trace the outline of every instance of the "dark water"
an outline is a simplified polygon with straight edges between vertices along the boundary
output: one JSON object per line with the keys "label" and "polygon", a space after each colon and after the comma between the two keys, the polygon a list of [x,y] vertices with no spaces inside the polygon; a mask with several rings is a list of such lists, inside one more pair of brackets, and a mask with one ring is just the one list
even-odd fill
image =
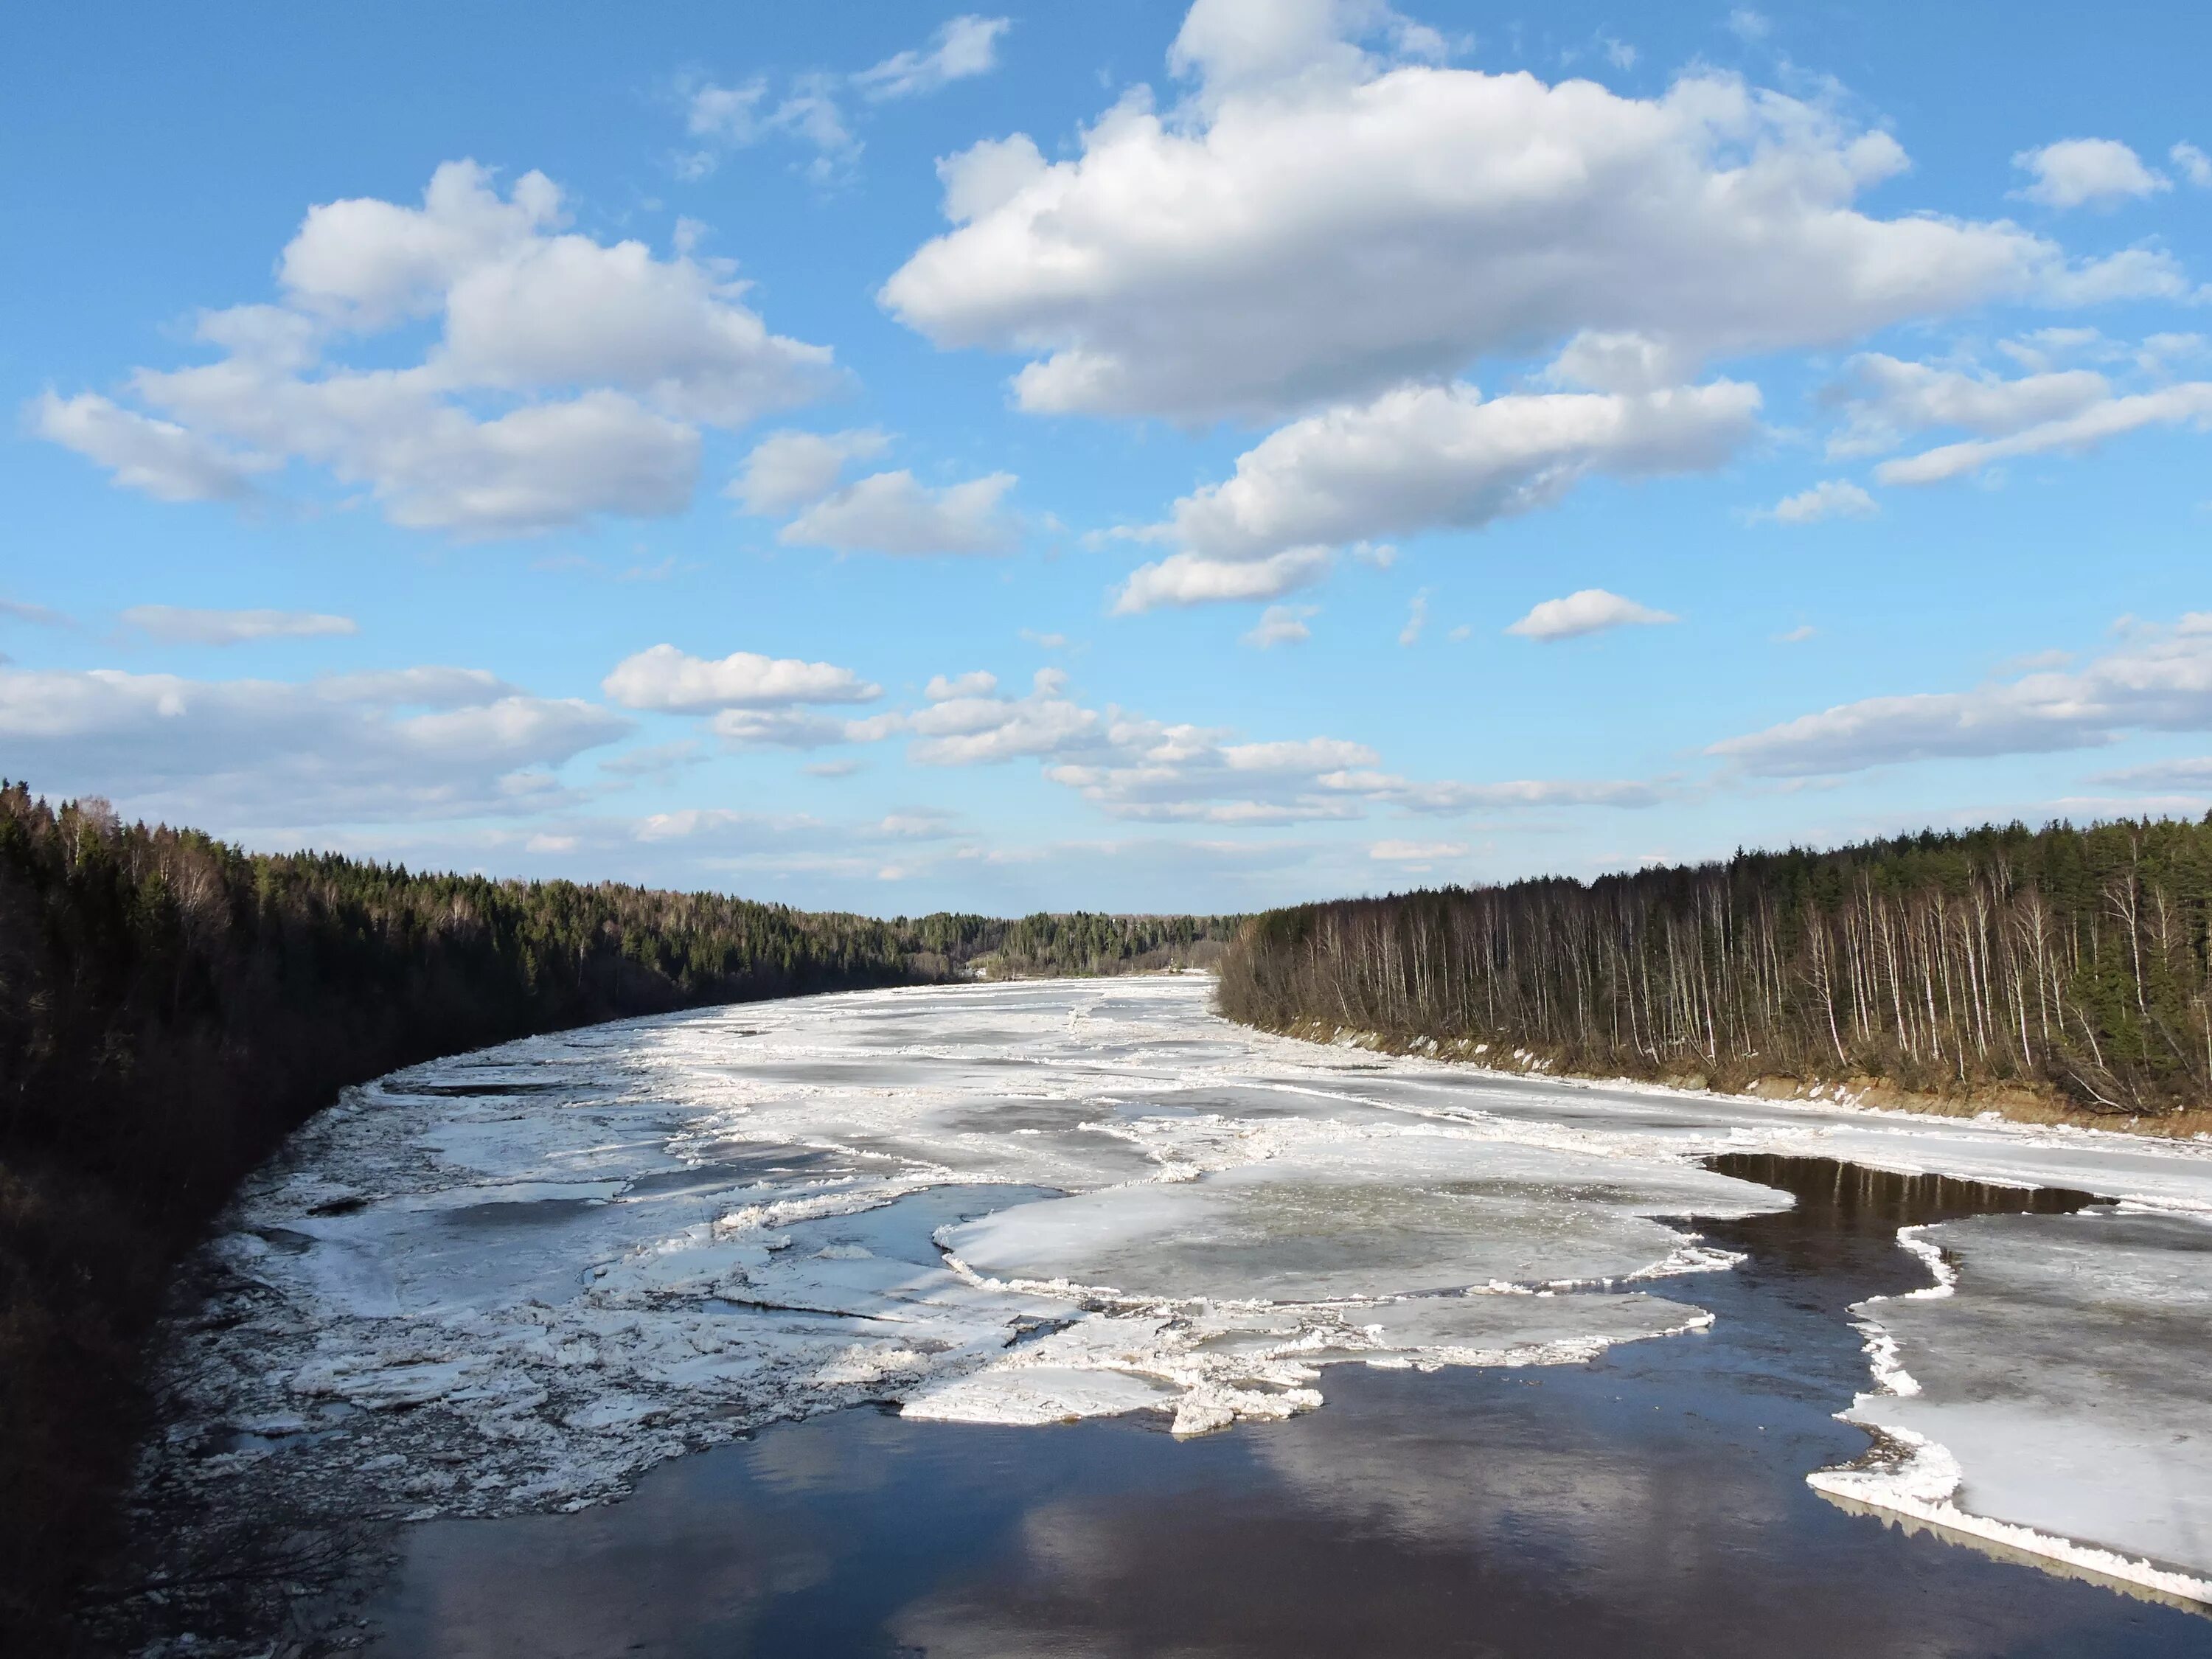
{"label": "dark water", "polygon": [[1843,1513],[1803,1485],[1807,1471],[1856,1456],[1866,1437],[1830,1418],[1867,1380],[1848,1303],[1924,1285],[1926,1270],[1893,1243],[1898,1225],[1997,1209],[2076,1209],[2087,1197],[1876,1175],[1819,1161],[1742,1158],[1716,1167],[1800,1193],[1796,1211],[1702,1230],[1751,1258],[1732,1273],[1678,1280],[1676,1292],[1720,1316],[1711,1332],[1618,1347],[1592,1367],[1411,1373],[1330,1367],[1321,1412],[1183,1443],[1132,1420],[1028,1430],[913,1424],[865,1409],[816,1419],[660,1467],[623,1503],[570,1516],[432,1523],[411,1530],[403,1567],[375,1609],[382,1656],[2149,1656],[2212,1654],[2212,1621]]}

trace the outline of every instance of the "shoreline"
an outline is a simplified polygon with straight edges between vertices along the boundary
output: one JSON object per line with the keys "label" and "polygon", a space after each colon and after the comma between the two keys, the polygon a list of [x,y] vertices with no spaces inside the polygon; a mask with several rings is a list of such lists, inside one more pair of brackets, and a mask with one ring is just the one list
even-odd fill
{"label": "shoreline", "polygon": [[1431,1060],[1510,1078],[1554,1079],[1665,1090],[1717,1098],[1839,1106],[1867,1110],[1967,1120],[1996,1116],[2011,1123],[2115,1133],[2156,1140],[2212,1140],[2212,1107],[2154,1115],[2128,1115],[2083,1110],[2046,1091],[2016,1084],[1969,1086],[1955,1095],[1911,1091],[1881,1078],[1810,1079],[1786,1073],[1762,1073],[1740,1091],[1711,1086],[1703,1073],[1679,1073],[1641,1077],[1615,1071],[1561,1067],[1555,1060],[1528,1048],[1509,1049],[1487,1041],[1382,1032],[1321,1019],[1303,1019],[1282,1026],[1231,1020],[1249,1029],[1322,1046],[1354,1048],[1387,1056]]}

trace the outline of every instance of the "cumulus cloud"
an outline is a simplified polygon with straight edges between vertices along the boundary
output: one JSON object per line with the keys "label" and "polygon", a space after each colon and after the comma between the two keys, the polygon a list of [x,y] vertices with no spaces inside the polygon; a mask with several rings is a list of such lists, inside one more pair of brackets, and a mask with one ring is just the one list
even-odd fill
{"label": "cumulus cloud", "polygon": [[114,483],[171,502],[240,499],[253,494],[252,475],[276,465],[267,458],[230,450],[179,425],[120,407],[107,398],[87,392],[64,400],[49,390],[33,401],[27,411],[28,427],[37,435],[70,449],[110,471]]}
{"label": "cumulus cloud", "polygon": [[1721,465],[1755,429],[1760,393],[1749,384],[1720,382],[1644,392],[1512,393],[1488,399],[1467,384],[1399,386],[1362,405],[1337,407],[1287,425],[1240,457],[1233,477],[1178,501],[1167,524],[1151,531],[1209,559],[1256,560],[1302,546],[1328,545],[1439,528],[1472,529],[1559,501],[1580,479],[1595,471],[1630,477],[1701,470]]}
{"label": "cumulus cloud", "polygon": [[[636,240],[605,244],[565,230],[559,190],[541,173],[526,173],[501,196],[487,168],[462,161],[438,167],[418,206],[362,198],[314,206],[278,261],[283,302],[204,313],[198,336],[222,355],[210,364],[133,374],[130,390],[149,415],[88,392],[65,400],[50,392],[32,405],[33,428],[111,468],[118,482],[168,500],[237,497],[254,474],[300,460],[374,499],[394,524],[475,538],[537,533],[603,514],[665,515],[688,505],[695,485],[702,425],[733,426],[819,395],[836,383],[829,350],[770,333],[727,265],[681,251],[663,259]],[[439,339],[418,363],[362,370],[331,360],[336,346],[425,319],[437,323]]]}
{"label": "cumulus cloud", "polygon": [[1378,21],[1375,6],[1199,0],[1186,19],[1170,61],[1196,83],[1186,105],[1164,112],[1139,89],[1083,132],[1079,155],[1048,163],[1032,141],[1000,139],[945,167],[951,229],[918,250],[880,291],[892,313],[941,346],[1024,353],[1031,360],[1014,380],[1019,404],[1036,411],[1280,418],[1594,330],[1632,331],[1666,343],[1686,362],[1784,348],[1837,345],[1887,325],[2001,299],[2063,301],[2185,289],[2173,261],[2150,251],[2077,268],[2055,244],[2008,223],[1863,214],[1856,198],[1905,168],[1905,153],[1887,133],[1854,128],[1829,110],[1709,71],[1692,72],[1656,99],[1621,97],[1595,84],[1437,66]]}
{"label": "cumulus cloud", "polygon": [[[2112,396],[2112,385],[2104,374],[2089,369],[2035,372],[2008,379],[1978,368],[1940,367],[1871,352],[1852,357],[1839,380],[1822,391],[1821,401],[1843,414],[1844,423],[1827,442],[1831,457],[1854,457],[1892,450],[1912,432],[1954,426],[1984,436],[2001,436],[2079,413]],[[2049,362],[2048,352],[2099,338],[2093,331],[2067,331],[2064,337],[2045,337],[2032,354],[2039,365]]]}
{"label": "cumulus cloud", "polygon": [[198,681],[166,674],[0,669],[0,737],[18,774],[51,793],[106,794],[132,809],[231,829],[536,812],[566,795],[551,770],[580,753],[628,735],[631,721],[579,700],[533,697],[474,671],[430,669],[297,684],[261,680]]}
{"label": "cumulus cloud", "polygon": [[778,540],[787,545],[902,555],[994,554],[1010,550],[1019,537],[1019,523],[1000,505],[1018,479],[1005,471],[937,489],[923,485],[907,470],[876,473],[837,489],[805,509],[778,532]]}
{"label": "cumulus cloud", "polygon": [[1118,588],[1112,610],[1115,615],[1134,615],[1165,607],[1183,607],[1211,602],[1266,600],[1316,583],[1328,574],[1333,561],[1325,548],[1296,548],[1254,561],[1211,558],[1187,551],[1139,568]]}
{"label": "cumulus cloud", "polygon": [[2132,149],[2119,141],[2099,138],[2067,139],[2014,155],[2014,166],[2031,174],[2031,182],[2016,193],[2022,198],[2054,209],[2065,210],[2087,205],[2106,209],[2172,188],[2170,180],[2145,166]]}
{"label": "cumulus cloud", "polygon": [[[1862,455],[1895,449],[1917,433],[1948,428],[1972,434],[1965,440],[1881,463],[1874,476],[1884,485],[1933,483],[1966,476],[2010,457],[2090,450],[2105,440],[2149,426],[2212,422],[2212,382],[2173,382],[2167,378],[2179,365],[2203,353],[2201,337],[2178,333],[2154,335],[2131,348],[2087,328],[2050,329],[2002,344],[2006,354],[2030,372],[2008,378],[1972,363],[1937,365],[1866,353],[1851,359],[1843,377],[1821,395],[1844,418],[1827,443],[1831,455]],[[2118,367],[2138,390],[2125,390],[2100,369],[2053,368],[2066,357],[2086,356]]]}
{"label": "cumulus cloud", "polygon": [[1555,806],[1646,806],[1662,798],[1663,791],[1647,783],[1521,781],[1497,783],[1415,781],[1381,769],[1378,754],[1366,744],[1329,737],[1245,743],[1224,729],[1160,721],[1123,708],[1089,708],[1071,694],[1065,673],[1048,668],[1020,696],[1003,695],[988,674],[938,678],[927,688],[928,705],[908,715],[885,718],[913,736],[908,756],[923,765],[965,766],[1033,758],[1043,763],[1043,774],[1114,817],[1137,821],[1254,826],[1361,818],[1379,806],[1431,817]]}
{"label": "cumulus cloud", "polygon": [[1880,509],[1873,496],[1861,485],[1844,480],[1825,480],[1802,491],[1790,495],[1755,516],[1785,525],[1803,526],[1839,518],[1863,519],[1875,516]]}
{"label": "cumulus cloud", "polygon": [[145,605],[125,609],[119,618],[124,626],[163,641],[217,646],[227,646],[263,639],[355,635],[360,631],[353,619],[336,615],[266,609],[220,610]]}
{"label": "cumulus cloud", "polygon": [[1311,637],[1307,619],[1317,613],[1317,606],[1268,605],[1263,612],[1258,623],[1241,637],[1244,643],[1263,650],[1278,645],[1302,642]]}
{"label": "cumulus cloud", "polygon": [[1505,629],[1506,633],[1545,642],[1571,638],[1626,625],[1650,625],[1672,623],[1680,619],[1602,589],[1590,588],[1538,604],[1525,616]]}
{"label": "cumulus cloud", "polygon": [[2061,751],[2108,744],[2130,731],[2203,732],[2212,729],[2212,616],[2191,614],[2170,628],[2148,629],[2077,672],[2038,672],[1965,691],[1878,697],[1838,706],[1711,746],[1709,752],[1732,761],[1748,773],[1775,776],[1838,775],[1896,762]]}
{"label": "cumulus cloud", "polygon": [[727,708],[714,715],[708,725],[726,749],[742,750],[771,748],[811,750],[851,743],[876,741],[890,733],[881,720],[843,720],[806,710],[786,708]]}
{"label": "cumulus cloud", "polygon": [[2009,458],[2053,453],[2085,453],[2108,439],[2150,426],[2191,424],[2202,430],[2212,426],[2212,382],[2192,382],[2167,386],[2148,392],[2106,398],[2069,417],[2043,422],[2001,438],[1960,442],[1884,462],[1875,470],[1877,481],[1886,485],[1929,484],[1968,476]]}
{"label": "cumulus cloud", "polygon": [[956,81],[987,74],[997,67],[997,40],[1012,26],[1010,18],[962,15],[939,27],[926,49],[907,49],[854,76],[853,80],[866,97],[874,100],[901,99],[934,92]]}
{"label": "cumulus cloud", "polygon": [[770,515],[792,512],[826,497],[837,488],[842,471],[850,461],[874,457],[888,446],[888,435],[867,428],[824,434],[793,430],[771,433],[753,447],[738,477],[729,485],[726,493],[740,502],[748,514]]}
{"label": "cumulus cloud", "polygon": [[2198,188],[2212,188],[2212,156],[2193,143],[2181,142],[2173,145],[2169,152],[2169,159],[2187,182]]}
{"label": "cumulus cloud", "polygon": [[1418,842],[1389,838],[1369,844],[1369,857],[1376,861],[1424,868],[1438,862],[1457,860],[1468,857],[1473,849],[1467,843],[1447,842]]}
{"label": "cumulus cloud", "polygon": [[1035,672],[1030,692],[1018,698],[999,695],[995,678],[982,673],[935,678],[927,689],[928,706],[904,718],[906,729],[915,735],[908,755],[921,765],[961,766],[1055,755],[1092,744],[1104,727],[1103,717],[1067,696],[1066,672],[1046,667]]}
{"label": "cumulus cloud", "polygon": [[739,650],[721,659],[703,659],[663,642],[627,658],[605,676],[602,689],[613,701],[631,708],[696,714],[730,709],[774,709],[809,703],[859,703],[878,698],[882,688],[865,681],[849,669],[826,663],[781,659]]}

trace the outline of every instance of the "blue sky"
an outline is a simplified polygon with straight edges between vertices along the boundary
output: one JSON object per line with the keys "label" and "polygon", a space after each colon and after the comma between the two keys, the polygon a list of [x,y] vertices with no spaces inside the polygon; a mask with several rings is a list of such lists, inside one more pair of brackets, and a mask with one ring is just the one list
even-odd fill
{"label": "blue sky", "polygon": [[8,532],[0,578],[0,772],[271,848],[319,845],[424,865],[688,885],[860,910],[1230,909],[1325,894],[1610,868],[1972,821],[2203,811],[2211,804],[2212,123],[2200,94],[2212,13],[2169,6],[1504,7],[1206,0],[969,13],[913,5],[306,9],[226,19],[86,6],[15,19],[0,68],[9,179],[0,278]]}

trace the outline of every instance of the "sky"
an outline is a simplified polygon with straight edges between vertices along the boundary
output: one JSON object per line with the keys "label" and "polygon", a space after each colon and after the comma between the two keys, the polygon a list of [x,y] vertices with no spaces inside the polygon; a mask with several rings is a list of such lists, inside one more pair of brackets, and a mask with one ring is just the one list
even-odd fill
{"label": "sky", "polygon": [[863,913],[1237,910],[1304,898],[1616,869],[1994,821],[2203,813],[2212,804],[2212,9],[2144,3],[1479,4],[1224,0],[965,12],[921,4],[430,7],[18,9],[0,29],[0,775],[271,850],[322,847],[417,866],[709,889]]}

